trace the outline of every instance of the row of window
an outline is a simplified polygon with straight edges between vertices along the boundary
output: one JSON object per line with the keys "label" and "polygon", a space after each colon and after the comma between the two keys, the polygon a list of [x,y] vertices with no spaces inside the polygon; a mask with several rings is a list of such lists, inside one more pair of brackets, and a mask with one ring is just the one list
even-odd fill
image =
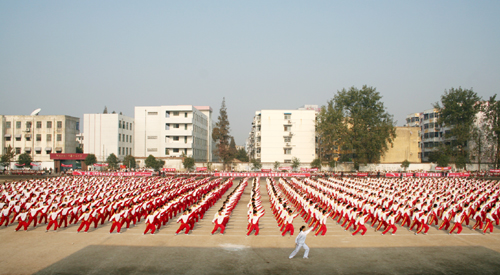
{"label": "row of window", "polygon": [[187,156],[187,148],[181,149],[177,148],[165,148],[165,155],[170,155],[171,150],[174,153],[180,153],[181,151],[182,150]]}
{"label": "row of window", "polygon": [[[51,149],[47,150],[41,150],[43,149],[41,148],[35,148],[35,154],[39,155],[42,154],[42,151],[46,151],[45,152],[47,155],[51,153],[52,153],[52,149],[53,148],[47,147]],[[15,154],[18,155],[22,153],[22,148],[20,147],[15,147],[14,150]],[[56,148],[56,152],[59,153],[63,152],[62,151],[62,148]],[[31,152],[31,148],[27,147],[27,149],[25,149],[25,152],[29,153]],[[6,147],[5,146],[4,151],[6,151],[9,149]]]}
{"label": "row of window", "polygon": [[[16,129],[20,129],[22,126],[22,121],[15,121]],[[42,127],[42,121],[36,121],[36,127],[37,129],[41,129]],[[52,121],[46,121],[46,128],[48,129],[52,128]],[[27,121],[25,124],[26,129],[27,128],[31,128],[32,127],[32,123],[31,121]],[[6,129],[8,129],[12,128],[11,121],[6,121]],[[56,124],[57,128],[62,128],[62,121],[57,121]]]}
{"label": "row of window", "polygon": [[440,128],[441,126],[437,123],[427,123],[423,125],[424,129]]}
{"label": "row of window", "polygon": [[119,132],[118,136],[119,142],[127,142],[132,143],[132,135],[120,134]]}
{"label": "row of window", "polygon": [[432,119],[435,118],[439,118],[439,113],[435,113],[437,112],[433,113],[428,113],[424,114],[424,120]]}
{"label": "row of window", "polygon": [[[168,118],[172,115],[173,116],[180,116],[180,112],[178,111],[166,111],[165,113],[165,117]],[[188,113],[186,112],[184,112],[184,117],[186,118],[188,117]],[[154,112],[156,116],[159,113],[155,112]]]}
{"label": "row of window", "polygon": [[[50,142],[52,141],[52,134],[46,134],[46,138],[45,141]],[[42,141],[42,134],[36,134],[35,139],[35,141]],[[56,141],[62,141],[62,134],[56,134]],[[22,140],[22,136],[19,135],[14,137],[15,141],[20,141]],[[31,135],[25,135],[25,140],[27,141],[31,141]],[[6,136],[8,137],[5,137],[5,141],[11,141],[11,137],[10,136]]]}
{"label": "row of window", "polygon": [[132,123],[126,122],[122,120],[123,121],[119,121],[118,125],[119,129],[133,130],[132,129]]}
{"label": "row of window", "polygon": [[124,147],[119,147],[118,150],[119,148],[118,153],[120,155],[126,155],[124,156],[132,154],[132,148]]}

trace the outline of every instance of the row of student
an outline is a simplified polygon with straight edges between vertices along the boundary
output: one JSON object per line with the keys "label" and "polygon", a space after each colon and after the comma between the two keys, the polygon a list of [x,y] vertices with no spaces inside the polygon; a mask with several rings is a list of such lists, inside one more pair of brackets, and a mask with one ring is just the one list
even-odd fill
{"label": "row of student", "polygon": [[251,189],[251,194],[249,203],[247,204],[248,210],[247,216],[248,220],[247,231],[248,229],[247,236],[249,236],[255,229],[255,235],[259,235],[259,221],[261,217],[266,213],[262,205],[260,190],[260,178],[253,178]]}
{"label": "row of student", "polygon": [[220,234],[224,234],[225,229],[233,210],[236,206],[240,199],[245,189],[248,184],[248,178],[243,178],[233,191],[229,194],[219,210],[215,213],[213,221],[214,227],[211,233],[213,235],[216,231],[220,229]]}
{"label": "row of student", "polygon": [[294,234],[293,220],[298,216],[298,213],[294,212],[291,207],[287,205],[287,201],[286,200],[279,189],[277,189],[275,180],[272,178],[266,178],[266,186],[268,193],[272,210],[281,232],[282,232],[282,236],[285,236],[287,232],[290,232],[290,236]]}

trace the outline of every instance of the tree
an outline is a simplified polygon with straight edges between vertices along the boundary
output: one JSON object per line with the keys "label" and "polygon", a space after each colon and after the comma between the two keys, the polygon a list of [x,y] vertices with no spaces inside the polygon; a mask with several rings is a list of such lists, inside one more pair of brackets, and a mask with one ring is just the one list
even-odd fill
{"label": "tree", "polygon": [[388,114],[386,111],[379,92],[377,92],[375,88],[364,85],[360,90],[354,87],[340,91],[328,102],[327,106],[323,106],[318,118],[317,126],[320,142],[320,156],[326,156],[326,160],[330,160],[335,156],[334,152],[337,147],[340,155],[345,156],[352,155],[352,159],[355,167],[359,167],[359,163],[375,163],[379,162],[380,158],[388,149],[388,144],[392,144],[396,134],[392,115]]}
{"label": "tree", "polygon": [[11,146],[12,145],[8,145],[8,146],[5,151],[3,155],[2,155],[0,160],[0,164],[5,167],[5,166],[9,166],[9,165],[14,158],[16,154],[15,153],[15,152]]}
{"label": "tree", "polygon": [[107,106],[106,105],[103,111],[103,114],[108,114]]}
{"label": "tree", "polygon": [[245,149],[244,148],[240,148],[237,152],[235,158],[241,161],[242,162],[249,162],[249,158],[247,153]]}
{"label": "tree", "polygon": [[17,163],[24,166],[24,167],[31,168],[32,159],[30,154],[26,153],[25,153],[18,155],[18,161]]}
{"label": "tree", "polygon": [[401,166],[404,170],[405,172],[408,167],[409,167],[410,163],[406,158],[402,163]]}
{"label": "tree", "polygon": [[182,162],[185,169],[189,171],[192,170],[195,165],[195,161],[194,158],[190,157],[185,157]]}
{"label": "tree", "polygon": [[158,171],[164,166],[165,162],[166,161],[161,160],[157,160],[153,155],[149,155],[146,159],[145,161],[145,165],[147,168],[151,168],[155,170],[156,171]]}
{"label": "tree", "polygon": [[491,152],[493,153],[493,159],[495,164],[495,168],[499,168],[500,162],[500,101],[496,99],[496,94],[493,96],[491,96],[485,105],[483,111],[485,115],[485,124],[489,125],[490,129],[487,133],[488,138],[493,144]]}
{"label": "tree", "polygon": [[300,166],[300,159],[296,158],[298,157],[293,157],[292,160],[292,169],[295,170]]}
{"label": "tree", "polygon": [[219,113],[218,120],[213,130],[212,134],[212,138],[216,144],[216,148],[215,153],[217,157],[223,161],[224,167],[225,171],[227,167],[231,162],[234,157],[234,152],[230,147],[230,141],[231,137],[229,133],[230,129],[225,102],[225,97],[223,99]]}
{"label": "tree", "polygon": [[83,149],[80,147],[76,147],[76,153],[83,153]]}
{"label": "tree", "polygon": [[95,155],[96,154],[88,154],[85,159],[84,162],[87,166],[91,166],[96,163],[97,163],[97,159]]}
{"label": "tree", "polygon": [[107,157],[106,161],[108,164],[108,168],[114,170],[118,168],[118,163],[119,161],[117,157],[114,153],[112,153]]}
{"label": "tree", "polygon": [[124,157],[123,163],[126,167],[130,169],[131,168],[136,168],[136,162],[135,158],[131,155],[128,155]]}
{"label": "tree", "polygon": [[279,161],[275,161],[273,166],[275,170],[278,170],[280,166],[280,162]]}
{"label": "tree", "polygon": [[321,169],[322,164],[320,159],[318,158],[314,159],[311,163],[311,167],[313,168],[316,168]]}
{"label": "tree", "polygon": [[260,170],[262,167],[261,161],[258,159],[253,159],[252,162],[252,170]]}
{"label": "tree", "polygon": [[448,147],[452,161],[459,166],[465,166],[465,162],[469,162],[470,152],[468,143],[472,136],[474,124],[476,116],[480,110],[482,104],[479,104],[480,98],[472,89],[463,89],[460,87],[457,89],[452,88],[449,90],[445,90],[444,94],[441,97],[441,105],[438,101],[433,105],[439,112],[438,124],[446,127],[450,127],[450,134],[445,135],[445,146]]}

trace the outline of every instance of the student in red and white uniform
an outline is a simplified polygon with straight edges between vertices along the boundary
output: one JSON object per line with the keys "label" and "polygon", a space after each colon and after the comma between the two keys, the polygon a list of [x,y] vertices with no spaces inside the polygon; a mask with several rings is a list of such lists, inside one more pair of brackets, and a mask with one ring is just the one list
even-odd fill
{"label": "student in red and white uniform", "polygon": [[154,234],[156,229],[156,225],[155,221],[159,212],[157,209],[155,212],[153,212],[147,216],[145,220],[146,226],[146,228],[143,234],[143,235],[147,234],[148,231],[151,231],[151,234]]}
{"label": "student in red and white uniform", "polygon": [[298,216],[300,214],[298,213],[293,214],[292,209],[288,210],[288,213],[286,217],[285,223],[286,225],[282,234],[282,236],[286,236],[285,235],[289,230],[292,237],[294,233],[294,229],[293,222],[294,218]]}
{"label": "student in red and white uniform", "polygon": [[[320,232],[322,232],[321,234],[323,237],[326,233],[327,232],[326,221],[329,215],[326,213],[326,209],[325,211],[324,209],[322,213],[320,213],[319,220],[319,227],[315,234],[316,237]],[[355,217],[355,213],[352,213],[354,214],[350,217]],[[351,225],[351,222],[350,223]]]}
{"label": "student in red and white uniform", "polygon": [[54,225],[54,231],[57,231],[57,229],[59,226],[58,221],[58,217],[61,211],[62,210],[58,210],[54,207],[52,207],[52,208],[49,214],[48,213],[48,218],[49,222],[46,228],[46,232],[48,232],[49,231],[51,226]]}
{"label": "student in red and white uniform", "polygon": [[10,207],[6,204],[4,204],[1,211],[0,212],[1,219],[0,220],[0,226],[2,226],[5,221],[5,226],[8,226],[10,219]]}
{"label": "student in red and white uniform", "polygon": [[85,226],[85,233],[88,233],[92,220],[91,211],[88,207],[85,212],[81,215],[79,219],[81,222],[81,223],[77,231],[78,234]]}
{"label": "student in red and white uniform", "polygon": [[226,216],[226,214],[224,214],[224,210],[223,209],[219,209],[219,211],[214,215],[214,219],[212,221],[213,224],[215,224],[214,228],[211,233],[213,235],[220,227],[220,233],[223,234],[224,234],[225,227],[223,223]]}
{"label": "student in red and white uniform", "polygon": [[392,229],[393,230],[391,234],[393,235],[396,233],[397,229],[396,225],[395,224],[395,219],[394,212],[391,211],[388,216],[386,220],[387,224],[385,231],[381,234],[384,235]]}
{"label": "student in red and white uniform", "polygon": [[255,230],[255,235],[258,235],[259,231],[259,224],[258,226],[259,219],[265,214],[262,212],[257,212],[257,210],[253,210],[253,214],[252,215],[249,219],[248,221],[250,226],[248,232],[247,231],[247,236],[249,236],[252,231]]}
{"label": "student in red and white uniform", "polygon": [[452,234],[455,229],[457,229],[457,234],[460,234],[462,230],[462,215],[461,210],[457,210],[456,213],[455,217],[453,218],[454,224],[454,225],[450,231],[449,234]]}
{"label": "student in red and white uniform", "polygon": [[110,217],[109,221],[112,222],[112,225],[110,229],[110,234],[114,231],[115,227],[117,229],[117,233],[121,234],[122,221],[122,217],[121,213],[115,213]]}
{"label": "student in red and white uniform", "polygon": [[495,221],[492,215],[492,210],[491,208],[486,211],[486,220],[485,218],[486,224],[484,228],[483,233],[484,235],[488,230],[488,228],[490,232],[488,233],[492,233],[493,231],[493,224]]}
{"label": "student in red and white uniform", "polygon": [[364,235],[366,233],[367,229],[365,225],[365,223],[369,218],[371,214],[369,213],[368,213],[363,216],[363,213],[360,211],[358,214],[359,216],[357,220],[356,221],[357,229],[352,234],[352,236],[356,235],[358,232],[362,230],[361,236],[362,235]]}
{"label": "student in red and white uniform", "polygon": [[178,229],[175,234],[177,235],[179,232],[185,229],[185,234],[188,234],[190,230],[189,222],[191,210],[189,208],[184,211],[183,215],[181,215],[177,221],[177,223],[181,222],[181,226]]}
{"label": "student in red and white uniform", "polygon": [[27,231],[29,225],[28,222],[29,219],[28,214],[26,209],[22,209],[20,213],[17,215],[18,225],[15,230],[16,231],[17,231],[22,227],[24,227],[24,230]]}

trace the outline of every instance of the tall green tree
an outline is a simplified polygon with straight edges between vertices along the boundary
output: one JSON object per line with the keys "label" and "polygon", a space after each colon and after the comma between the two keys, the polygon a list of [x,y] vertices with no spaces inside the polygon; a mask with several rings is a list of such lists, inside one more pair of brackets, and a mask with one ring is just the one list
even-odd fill
{"label": "tall green tree", "polygon": [[321,169],[322,165],[321,160],[318,158],[314,159],[311,163],[311,167],[313,168],[316,168]]}
{"label": "tall green tree", "polygon": [[162,159],[158,160],[152,155],[150,155],[146,158],[145,162],[145,166],[148,168],[151,168],[155,170],[156,171],[158,171],[164,166],[165,162],[166,161],[160,160]]}
{"label": "tall green tree", "polygon": [[15,152],[11,146],[9,144],[4,153],[1,157],[0,160],[0,164],[5,167],[8,167],[16,155]]}
{"label": "tall green tree", "polygon": [[499,169],[500,163],[500,100],[496,100],[496,94],[493,96],[491,96],[485,105],[483,111],[485,115],[485,124],[489,125],[490,129],[487,133],[487,135],[493,144],[493,148],[492,148],[491,152],[493,152],[493,159],[495,164],[495,168]]}
{"label": "tall green tree", "polygon": [[189,171],[193,169],[195,165],[195,161],[194,158],[190,157],[185,157],[182,162],[185,169]]}
{"label": "tall green tree", "polygon": [[333,152],[337,147],[341,156],[352,155],[352,159],[355,167],[359,167],[359,164],[374,163],[379,162],[380,158],[388,149],[388,145],[393,143],[396,135],[393,119],[393,116],[386,112],[380,93],[375,88],[364,85],[361,90],[353,87],[339,91],[322,109],[319,115],[317,126],[320,142],[320,154],[329,156],[325,160],[331,160],[335,155]]}
{"label": "tall green tree", "polygon": [[136,162],[135,157],[132,156],[132,155],[128,155],[124,157],[123,163],[126,167],[130,169],[131,168],[136,168]]}
{"label": "tall green tree", "polygon": [[472,89],[462,89],[460,86],[458,89],[452,88],[449,90],[445,90],[444,94],[441,97],[441,103],[438,102],[433,105],[439,113],[438,123],[443,126],[451,128],[450,134],[445,136],[445,145],[450,153],[451,161],[455,163],[458,169],[465,166],[465,163],[469,161],[470,151],[468,145],[469,141],[472,137],[473,129],[476,116],[481,107],[480,98]]}
{"label": "tall green tree", "polygon": [[106,162],[107,164],[108,162],[108,168],[114,170],[118,168],[118,165],[119,161],[117,157],[114,153],[112,153],[107,157]]}
{"label": "tall green tree", "polygon": [[241,161],[242,162],[249,162],[249,158],[247,153],[245,149],[244,148],[240,148],[237,152],[237,153],[235,158]]}
{"label": "tall green tree", "polygon": [[85,159],[84,162],[87,166],[91,166],[96,163],[97,163],[97,159],[95,155],[96,154],[88,154]]}
{"label": "tall green tree", "polygon": [[252,162],[252,170],[260,170],[262,168],[262,164],[260,160],[258,159],[253,159]]}
{"label": "tall green tree", "polygon": [[234,157],[234,151],[231,149],[230,144],[231,137],[229,133],[230,133],[230,128],[225,101],[224,97],[219,112],[218,120],[213,130],[212,134],[212,138],[216,144],[216,148],[215,153],[218,158],[223,162],[224,166],[224,170],[226,170],[228,165],[231,163]]}
{"label": "tall green tree", "polygon": [[281,165],[279,161],[275,161],[273,165],[274,169],[277,170],[279,169],[280,165]]}
{"label": "tall green tree", "polygon": [[31,155],[27,153],[23,153],[18,156],[18,160],[17,163],[21,165],[24,165],[24,167],[31,168],[31,164],[33,160],[32,159]]}
{"label": "tall green tree", "polygon": [[292,160],[292,169],[295,170],[300,166],[300,159],[296,157],[293,157]]}

